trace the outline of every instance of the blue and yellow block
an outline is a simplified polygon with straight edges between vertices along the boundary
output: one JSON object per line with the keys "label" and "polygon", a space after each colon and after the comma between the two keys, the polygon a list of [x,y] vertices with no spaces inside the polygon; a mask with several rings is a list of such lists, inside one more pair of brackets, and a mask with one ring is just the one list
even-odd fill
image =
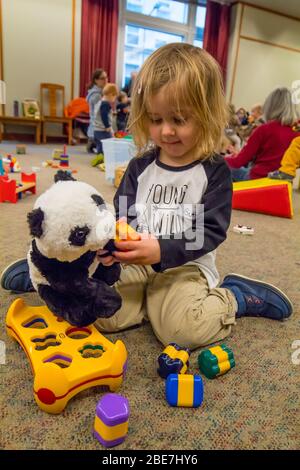
{"label": "blue and yellow block", "polygon": [[188,368],[189,364],[188,359],[189,361],[190,351],[188,348],[183,348],[175,343],[170,343],[163,351],[158,358],[159,368],[156,370],[161,377],[166,379],[170,374],[185,374]]}
{"label": "blue and yellow block", "polygon": [[167,377],[166,384],[166,398],[169,405],[176,407],[198,407],[202,404],[203,400],[203,382],[201,376],[197,375],[185,374],[171,374]]}
{"label": "blue and yellow block", "polygon": [[224,344],[213,347],[205,350],[200,353],[198,357],[198,365],[200,370],[207,378],[211,379],[224,374],[235,366],[235,362],[233,353],[231,349]]}

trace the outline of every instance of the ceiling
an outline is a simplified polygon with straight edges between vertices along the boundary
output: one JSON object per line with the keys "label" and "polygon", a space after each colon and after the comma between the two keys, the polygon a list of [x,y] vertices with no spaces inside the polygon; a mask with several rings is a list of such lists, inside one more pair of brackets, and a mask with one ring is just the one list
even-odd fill
{"label": "ceiling", "polygon": [[[277,11],[284,14],[289,15],[300,18],[300,0],[245,0],[245,3],[251,4],[270,9],[274,11]],[[235,3],[237,0],[225,0],[224,3]],[[243,3],[243,0],[240,1]]]}

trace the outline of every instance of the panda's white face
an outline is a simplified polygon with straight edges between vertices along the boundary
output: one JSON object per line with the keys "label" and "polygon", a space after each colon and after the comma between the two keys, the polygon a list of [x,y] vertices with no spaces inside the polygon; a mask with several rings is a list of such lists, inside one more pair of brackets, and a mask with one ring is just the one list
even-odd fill
{"label": "panda's white face", "polygon": [[41,253],[50,258],[55,258],[61,261],[73,261],[78,258],[89,250],[93,251],[103,248],[107,242],[115,236],[115,218],[112,213],[107,210],[102,196],[91,186],[85,183],[76,181],[59,181],[51,187],[37,199],[34,208],[41,216],[40,231],[36,237],[37,246]]}

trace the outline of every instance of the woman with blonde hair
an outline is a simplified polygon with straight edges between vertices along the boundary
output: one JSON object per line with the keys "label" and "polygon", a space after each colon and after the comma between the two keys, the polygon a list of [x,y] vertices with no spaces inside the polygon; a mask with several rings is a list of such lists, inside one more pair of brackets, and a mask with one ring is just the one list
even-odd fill
{"label": "woman with blonde hair", "polygon": [[292,140],[300,134],[293,130],[293,126],[297,119],[295,106],[292,101],[291,92],[286,88],[282,87],[276,89],[267,97],[263,106],[263,112],[266,123],[259,126],[252,132],[246,144],[238,154],[226,156],[225,159],[228,165],[231,169],[233,180],[237,181],[261,178],[266,177],[268,173],[278,169],[284,153],[289,146]]}

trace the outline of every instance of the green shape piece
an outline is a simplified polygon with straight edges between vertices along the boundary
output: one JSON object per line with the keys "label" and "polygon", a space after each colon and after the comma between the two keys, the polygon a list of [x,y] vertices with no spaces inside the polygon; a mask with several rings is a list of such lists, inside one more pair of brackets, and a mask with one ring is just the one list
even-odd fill
{"label": "green shape piece", "polygon": [[[212,379],[216,377],[220,374],[220,369],[217,356],[211,353],[210,349],[206,349],[199,354],[198,359],[198,365],[200,370],[207,378]],[[219,346],[228,354],[228,360],[230,364],[230,368],[229,370],[235,366],[235,362],[233,353],[231,349],[224,344]]]}
{"label": "green shape piece", "polygon": [[80,350],[79,351],[82,355],[87,349],[92,350],[102,350],[104,353],[104,348],[100,345],[94,345],[96,346],[91,345],[87,345],[85,346]]}

